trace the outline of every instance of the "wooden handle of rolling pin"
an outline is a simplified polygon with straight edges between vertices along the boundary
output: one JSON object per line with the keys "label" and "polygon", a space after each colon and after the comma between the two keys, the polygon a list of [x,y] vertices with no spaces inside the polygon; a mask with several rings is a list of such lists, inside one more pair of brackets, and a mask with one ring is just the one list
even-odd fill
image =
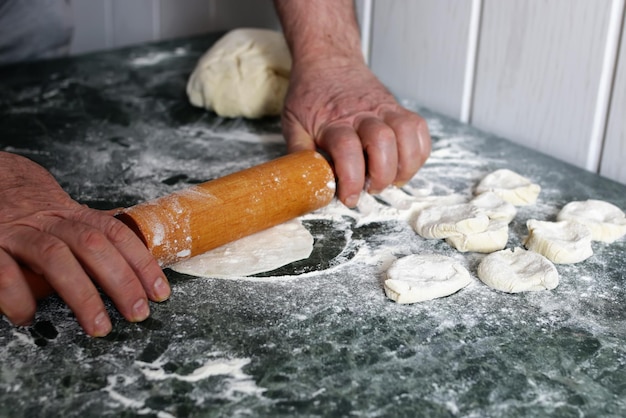
{"label": "wooden handle of rolling pin", "polygon": [[335,179],[333,171],[326,159],[315,151],[302,151],[214,180],[144,203],[126,209],[116,216],[132,229],[143,241],[152,254],[163,267],[279,224],[327,205],[333,198],[335,191]]}

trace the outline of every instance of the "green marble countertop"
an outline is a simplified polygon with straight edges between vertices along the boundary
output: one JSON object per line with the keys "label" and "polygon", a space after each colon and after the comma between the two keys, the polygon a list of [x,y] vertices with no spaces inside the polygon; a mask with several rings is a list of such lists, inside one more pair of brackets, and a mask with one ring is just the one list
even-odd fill
{"label": "green marble countertop", "polygon": [[[305,222],[317,239],[313,259],[265,277],[243,280],[196,279],[166,271],[174,289],[170,301],[151,305],[153,315],[138,325],[125,322],[111,307],[115,330],[106,338],[87,338],[63,303],[56,296],[42,301],[33,327],[17,328],[0,319],[0,416],[15,417],[159,416],[424,416],[431,417],[624,416],[626,412],[626,272],[625,239],[609,245],[594,242],[595,255],[581,264],[557,266],[562,283],[553,291],[509,295],[486,288],[474,275],[481,255],[456,253],[442,241],[426,241],[415,234],[404,220],[367,218],[362,212],[346,210],[343,216],[331,218],[313,214]],[[206,36],[60,60],[0,68],[0,149],[25,155],[47,167],[75,199],[101,209],[130,205],[266,161],[285,153],[277,119],[255,121],[227,120],[188,105],[183,89],[199,55],[217,38]],[[565,203],[573,200],[604,199],[626,209],[626,187],[417,107],[428,120],[434,139],[433,156],[409,185],[430,188],[434,194],[469,193],[476,182],[491,170],[507,167],[533,179],[543,187],[538,204],[522,208],[511,225],[509,248],[521,244],[529,217],[551,220]],[[450,297],[412,305],[399,305],[385,298],[381,283],[385,259],[430,251],[454,256],[468,266],[475,283]]]}

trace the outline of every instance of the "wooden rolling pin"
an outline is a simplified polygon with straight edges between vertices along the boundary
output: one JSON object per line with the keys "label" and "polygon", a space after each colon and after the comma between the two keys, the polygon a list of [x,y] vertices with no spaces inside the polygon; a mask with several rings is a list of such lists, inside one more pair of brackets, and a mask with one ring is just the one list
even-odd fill
{"label": "wooden rolling pin", "polygon": [[[329,163],[315,151],[303,151],[279,158],[275,160],[144,203],[126,209],[117,217],[125,223],[140,237],[161,266],[165,267],[175,262],[204,252],[240,238],[281,223],[327,205],[333,198],[335,191],[335,178]],[[24,269],[24,275],[33,295],[38,300],[55,292],[41,276]]]}
{"label": "wooden rolling pin", "polygon": [[214,180],[144,203],[126,209],[116,216],[138,235],[162,267],[218,247],[227,243],[279,224],[327,205],[333,198],[335,191],[335,177],[331,167],[324,157],[313,151],[302,151]]}

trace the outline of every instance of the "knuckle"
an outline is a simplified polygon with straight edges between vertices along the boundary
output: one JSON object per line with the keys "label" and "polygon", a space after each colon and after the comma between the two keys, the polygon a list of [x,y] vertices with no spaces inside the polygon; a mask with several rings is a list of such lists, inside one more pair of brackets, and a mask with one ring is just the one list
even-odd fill
{"label": "knuckle", "polygon": [[120,243],[125,242],[134,235],[130,229],[122,222],[112,217],[105,226],[105,233],[108,238],[114,243]]}
{"label": "knuckle", "polygon": [[106,239],[103,234],[98,231],[94,229],[85,229],[78,234],[78,240],[81,246],[91,252],[95,253],[99,253],[103,251],[106,247]]}
{"label": "knuckle", "polygon": [[51,236],[47,236],[36,244],[38,253],[42,260],[42,264],[48,264],[53,261],[61,257],[65,257],[69,252],[69,248],[66,243],[55,237]]}

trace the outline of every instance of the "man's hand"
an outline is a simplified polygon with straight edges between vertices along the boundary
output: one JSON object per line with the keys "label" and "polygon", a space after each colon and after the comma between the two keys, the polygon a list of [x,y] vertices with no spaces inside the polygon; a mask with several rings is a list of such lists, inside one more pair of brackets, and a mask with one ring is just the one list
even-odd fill
{"label": "man's hand", "polygon": [[72,200],[61,188],[51,175],[40,166],[27,159],[10,153],[0,152],[0,311],[16,325],[25,325],[31,322],[36,310],[36,298],[45,282],[66,302],[85,331],[92,336],[104,336],[111,331],[111,323],[97,289],[96,284],[111,298],[122,315],[129,321],[142,321],[149,316],[148,298],[154,301],[162,301],[169,297],[170,289],[162,270],[138,237],[111,213],[89,209]]}
{"label": "man's hand", "polygon": [[338,197],[348,206],[356,205],[360,193],[364,188],[371,193],[378,193],[391,184],[401,184],[407,182],[425,162],[431,152],[431,141],[425,121],[418,115],[401,107],[367,67],[360,50],[359,33],[352,0],[312,0],[306,1],[274,0],[293,61],[290,83],[283,115],[283,129],[290,151],[319,148],[325,151],[333,160],[338,181]]}
{"label": "man's hand", "polygon": [[373,194],[377,194],[391,184],[402,185],[412,178],[429,156],[431,149],[431,141],[426,122],[420,116],[401,107],[394,98],[362,62],[357,61],[330,67],[324,62],[294,68],[282,118],[283,130],[290,152],[306,149],[321,148],[332,158],[338,180],[338,198],[349,207],[357,205],[360,192],[364,189]]}

